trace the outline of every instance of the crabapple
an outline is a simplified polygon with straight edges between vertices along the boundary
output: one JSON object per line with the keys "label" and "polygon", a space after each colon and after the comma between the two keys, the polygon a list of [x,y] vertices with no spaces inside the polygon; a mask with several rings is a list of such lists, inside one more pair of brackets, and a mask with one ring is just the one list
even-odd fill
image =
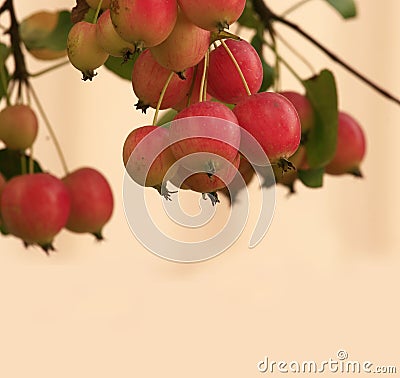
{"label": "crabapple", "polygon": [[[144,113],[148,107],[156,108],[162,90],[171,72],[156,62],[149,50],[145,50],[135,62],[132,73],[132,85],[135,93],[139,100],[136,105],[137,109],[141,109]],[[162,101],[160,109],[165,109],[170,108],[183,100],[191,85],[193,69],[189,68],[185,73],[186,79],[181,79],[175,73],[169,84]]]}
{"label": "crabapple", "polygon": [[209,101],[203,101],[192,105],[186,108],[177,114],[170,127],[171,150],[177,160],[195,153],[203,153],[202,157],[197,157],[194,159],[186,159],[182,163],[186,168],[194,172],[199,171],[206,171],[212,174],[215,171],[221,169],[225,164],[224,159],[233,162],[236,157],[240,143],[240,128],[236,117],[230,109],[221,103]]}
{"label": "crabapple", "polygon": [[17,176],[9,180],[4,187],[1,196],[1,205],[2,219],[8,232],[13,235],[20,238],[27,244],[38,244],[46,251],[53,248],[52,243],[56,234],[66,225],[70,211],[71,199],[68,190],[62,181],[52,175],[45,173],[36,173]]}
{"label": "crabapple", "polygon": [[294,187],[294,183],[298,177],[298,169],[302,169],[304,165],[306,158],[306,150],[304,146],[300,145],[296,152],[288,159],[293,165],[297,169],[292,169],[285,172],[279,167],[277,165],[273,165],[272,167],[274,174],[276,183],[281,184],[288,187],[291,193],[295,193]]}
{"label": "crabapple", "polygon": [[[215,98],[223,102],[228,103],[235,104],[248,96],[243,82],[234,63],[222,44],[210,53],[210,60],[208,74],[208,92]],[[242,72],[250,91],[252,94],[258,92],[261,86],[263,78],[263,69],[261,61],[257,52],[251,44],[244,40],[236,41],[229,38],[225,43],[235,58]]]}
{"label": "crabapple", "polygon": [[151,47],[160,44],[166,39],[173,29],[177,18],[177,5],[176,0],[111,0],[111,18],[116,31],[123,39],[135,45],[139,51],[146,47]]}
{"label": "crabapple", "polygon": [[8,106],[0,112],[0,140],[2,140],[9,149],[16,150],[24,150],[32,146],[36,138],[38,131],[38,121],[35,113],[30,106],[21,104],[17,105]]}
{"label": "crabapple", "polygon": [[25,46],[31,55],[38,59],[47,60],[57,59],[65,56],[67,53],[66,49],[60,50],[59,51],[42,47],[37,47],[37,42],[45,39],[54,31],[57,26],[59,18],[59,12],[40,11],[33,14],[28,17],[21,22],[19,29],[20,34]]}
{"label": "crabapple", "polygon": [[237,118],[241,127],[250,133],[259,143],[268,157],[271,163],[290,157],[297,149],[300,143],[301,127],[299,118],[296,110],[293,104],[285,97],[279,94],[271,92],[261,92],[247,97],[235,106],[233,111]]}
{"label": "crabapple", "polygon": [[97,40],[96,33],[96,25],[85,21],[80,21],[71,27],[67,40],[67,48],[69,60],[73,66],[82,72],[83,76],[83,80],[91,80],[95,75],[94,70],[98,68],[104,64],[110,55],[102,49]]}
{"label": "crabapple", "polygon": [[[171,166],[175,163],[176,160],[169,146],[169,134],[168,129],[155,126],[142,126],[132,131],[126,139],[123,148],[123,161],[128,173],[133,180],[140,185],[148,187],[154,187],[161,192],[161,188],[163,181],[167,179],[166,175]],[[175,173],[170,172],[171,176]]]}
{"label": "crabapple", "polygon": [[194,191],[202,193],[213,193],[220,189],[226,187],[233,179],[237,173],[240,161],[240,156],[238,153],[236,157],[231,164],[227,164],[222,168],[211,175],[205,172],[198,172],[191,175],[184,181],[184,184]]}
{"label": "crabapple", "polygon": [[360,167],[359,167],[364,157],[366,148],[366,142],[363,130],[358,122],[350,115],[344,112],[339,112],[338,123],[338,130],[336,151],[333,158],[326,167],[325,171],[330,174],[337,175],[349,173],[359,177],[361,177]]}
{"label": "crabapple", "polygon": [[65,228],[76,233],[91,233],[99,240],[103,240],[102,233],[103,226],[110,220],[113,210],[113,197],[111,189],[105,177],[99,172],[93,168],[85,167],[76,170],[66,175],[62,180],[70,193],[71,201],[71,208],[67,223]]}
{"label": "crabapple", "polygon": [[287,98],[295,107],[300,119],[302,133],[309,131],[314,126],[315,120],[315,116],[314,111],[310,102],[306,96],[297,92],[291,91],[283,91],[279,93]]}
{"label": "crabapple", "polygon": [[204,0],[200,1],[196,0],[178,0],[178,3],[185,15],[194,23],[200,27],[207,30],[214,31],[222,30],[228,27],[239,18],[243,11],[247,0],[226,0],[222,1],[214,0]]}
{"label": "crabapple", "polygon": [[177,72],[181,72],[188,68],[196,65],[203,59],[205,54],[208,49],[210,42],[210,32],[200,28],[187,19],[185,15],[181,12],[179,12],[175,26],[168,38],[160,44],[151,48],[151,52],[157,62],[168,69]]}
{"label": "crabapple", "polygon": [[117,57],[123,57],[127,60],[132,53],[133,53],[135,49],[134,45],[122,39],[119,35],[115,30],[112,24],[110,16],[110,10],[106,9],[97,20],[96,28],[96,32],[97,40],[102,49],[112,56]]}
{"label": "crabapple", "polygon": [[[93,9],[97,9],[97,8],[99,4],[100,0],[86,0],[86,3]],[[111,2],[111,0],[103,0],[101,5],[101,9],[106,9],[110,8]]]}

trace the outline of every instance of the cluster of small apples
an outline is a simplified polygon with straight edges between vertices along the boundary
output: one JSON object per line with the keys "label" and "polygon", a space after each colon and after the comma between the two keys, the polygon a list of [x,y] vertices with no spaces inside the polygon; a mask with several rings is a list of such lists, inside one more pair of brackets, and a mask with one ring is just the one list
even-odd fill
{"label": "cluster of small apples", "polygon": [[27,105],[19,104],[5,107],[0,113],[0,139],[9,151],[14,151],[20,154],[22,166],[18,173],[12,172],[8,169],[4,173],[0,172],[0,229],[3,234],[10,234],[22,240],[26,246],[31,245],[39,245],[47,252],[54,249],[53,244],[54,237],[64,228],[77,233],[92,233],[98,239],[102,239],[102,229],[111,217],[113,209],[113,198],[110,186],[101,173],[92,168],[80,168],[60,179],[51,174],[42,172],[34,172],[33,165],[26,162],[25,150],[32,147],[38,132],[38,120],[33,109]]}
{"label": "cluster of small apples", "polygon": [[[285,172],[296,166],[307,170],[306,151],[300,140],[314,127],[314,112],[306,96],[292,92],[259,92],[263,78],[263,66],[258,54],[251,44],[224,31],[239,18],[245,7],[246,0],[232,0],[221,2],[214,0],[107,0],[86,0],[91,7],[102,9],[96,23],[81,21],[72,26],[68,39],[68,55],[72,64],[83,73],[83,79],[91,79],[110,54],[128,59],[131,54],[140,54],[133,66],[132,77],[133,90],[139,100],[135,107],[144,111],[149,107],[160,109],[175,109],[178,113],[169,127],[159,128],[153,124],[136,128],[128,136],[123,147],[123,159],[130,176],[141,185],[155,187],[164,195],[169,196],[163,184],[168,171],[168,179],[179,187],[213,195],[214,200],[218,202],[217,191],[223,191],[239,170],[247,184],[254,173],[251,165],[240,152],[241,138],[244,131],[252,135],[261,147],[275,169],[277,182],[293,179],[297,173]],[[365,139],[360,127],[350,116],[340,113],[337,154],[325,171],[331,174],[356,173],[365,151]],[[176,162],[196,153],[212,154],[217,157],[211,159],[210,155],[172,169]],[[193,117],[208,117],[208,121],[193,124],[181,121]],[[213,119],[224,120],[223,126]],[[200,133],[201,137],[193,137],[194,133]]]}
{"label": "cluster of small apples", "polygon": [[[339,111],[338,116],[338,129],[336,149],[334,156],[328,164],[324,168],[324,172],[330,175],[342,175],[349,174],[358,177],[362,177],[360,166],[364,158],[366,150],[366,140],[364,132],[360,124],[354,117],[343,111]],[[297,110],[301,123],[302,139],[306,140],[308,135],[315,126],[315,115],[311,103],[305,95],[292,91],[281,92],[281,94],[290,100]],[[310,168],[307,160],[307,155],[305,145],[301,143],[296,152],[288,159],[296,168],[296,170],[285,172],[273,166],[276,182],[285,186],[289,187],[291,191],[294,191],[293,183],[298,179],[298,170],[307,170]]]}

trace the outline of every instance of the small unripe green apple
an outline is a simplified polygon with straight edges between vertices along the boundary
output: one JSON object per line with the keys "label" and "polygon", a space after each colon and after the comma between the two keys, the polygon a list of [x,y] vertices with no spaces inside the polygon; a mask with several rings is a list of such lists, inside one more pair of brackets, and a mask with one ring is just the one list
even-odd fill
{"label": "small unripe green apple", "polygon": [[0,113],[0,138],[9,149],[16,150],[24,150],[32,146],[36,138],[38,130],[38,121],[34,111],[27,105],[18,104],[20,105],[7,106]]}

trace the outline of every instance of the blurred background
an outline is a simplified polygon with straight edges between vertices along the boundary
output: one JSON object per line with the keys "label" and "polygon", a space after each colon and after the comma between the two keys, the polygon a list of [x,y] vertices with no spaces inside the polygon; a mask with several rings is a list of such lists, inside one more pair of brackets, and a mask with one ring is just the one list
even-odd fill
{"label": "blurred background", "polygon": [[[100,244],[91,237],[63,232],[56,240],[57,252],[48,257],[37,249],[25,250],[19,241],[11,238],[0,238],[0,376],[9,378],[36,377],[175,377],[258,377],[257,362],[267,356],[273,360],[325,360],[336,357],[338,349],[346,350],[351,360],[369,360],[376,365],[400,365],[398,357],[400,334],[398,323],[400,312],[397,297],[400,261],[398,146],[400,138],[400,108],[382,97],[353,77],[292,31],[279,24],[278,31],[311,61],[317,70],[327,67],[334,70],[338,84],[340,107],[359,120],[367,135],[367,155],[362,168],[366,179],[361,180],[350,177],[326,177],[323,189],[311,190],[298,184],[298,194],[288,197],[286,188],[278,187],[274,220],[264,240],[253,251],[247,248],[251,227],[246,228],[244,234],[234,246],[218,257],[202,263],[187,265],[165,261],[148,252],[134,238],[125,219],[122,202],[123,168],[121,154],[124,139],[133,128],[151,122],[152,112],[145,116],[134,110],[135,99],[130,84],[101,69],[93,82],[82,82],[79,72],[70,65],[32,81],[59,136],[70,167],[92,166],[102,171],[111,183],[115,198],[115,210],[112,220],[104,230],[106,241]],[[400,26],[398,19],[400,4],[398,0],[358,0],[359,18],[346,22],[323,1],[314,0],[289,17],[343,58],[382,86],[400,96]],[[60,176],[62,171],[53,146],[43,124],[35,153],[46,168]],[[39,9],[73,8],[73,0],[38,0],[34,2],[15,0],[18,16],[22,18]],[[281,52],[305,78],[309,75],[308,69],[281,44]],[[296,2],[291,0],[267,0],[271,8],[280,13]],[[302,90],[289,73],[283,71],[283,89]],[[28,62],[32,73],[45,66],[32,58]],[[254,184],[251,191],[258,193]]]}

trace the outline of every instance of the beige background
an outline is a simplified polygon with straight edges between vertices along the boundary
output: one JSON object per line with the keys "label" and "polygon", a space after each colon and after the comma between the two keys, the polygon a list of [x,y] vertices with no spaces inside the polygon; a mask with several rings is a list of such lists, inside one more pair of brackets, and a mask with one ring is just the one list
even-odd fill
{"label": "beige background", "polygon": [[[11,238],[1,238],[0,246],[0,376],[9,378],[130,377],[257,377],[256,363],[265,356],[275,360],[312,359],[319,361],[335,357],[338,349],[346,349],[350,359],[370,360],[376,364],[396,365],[400,371],[398,322],[400,314],[398,295],[400,256],[398,148],[400,137],[400,109],[375,93],[288,30],[280,26],[280,31],[319,68],[328,66],[335,70],[340,94],[340,107],[352,113],[364,125],[368,140],[368,154],[364,165],[365,181],[349,177],[327,178],[323,190],[310,190],[299,186],[297,195],[287,199],[285,189],[279,189],[274,221],[264,241],[253,252],[246,249],[249,229],[235,246],[217,258],[200,264],[182,265],[164,261],[143,249],[130,232],[124,217],[121,198],[122,178],[121,148],[125,137],[132,128],[151,121],[133,110],[134,98],[129,84],[102,70],[92,83],[81,83],[79,72],[68,66],[33,82],[61,139],[71,169],[88,164],[102,170],[112,183],[116,201],[115,215],[105,230],[106,242],[98,245],[88,236],[77,236],[64,231],[55,242],[59,251],[49,258],[35,249],[24,250],[19,242]],[[398,0],[363,0],[359,2],[359,19],[345,23],[321,1],[314,1],[292,15],[293,19],[365,73],[400,96],[400,26],[398,19],[400,4]],[[36,152],[47,168],[60,175],[62,171],[43,124]],[[53,8],[72,7],[73,0],[35,1],[16,0],[18,15],[22,17],[51,3]],[[268,0],[276,12],[285,9],[295,1]],[[297,83],[285,72],[283,82],[285,88],[299,89]],[[287,55],[303,76],[310,73],[291,55]],[[44,66],[30,59],[30,69],[34,71]]]}

